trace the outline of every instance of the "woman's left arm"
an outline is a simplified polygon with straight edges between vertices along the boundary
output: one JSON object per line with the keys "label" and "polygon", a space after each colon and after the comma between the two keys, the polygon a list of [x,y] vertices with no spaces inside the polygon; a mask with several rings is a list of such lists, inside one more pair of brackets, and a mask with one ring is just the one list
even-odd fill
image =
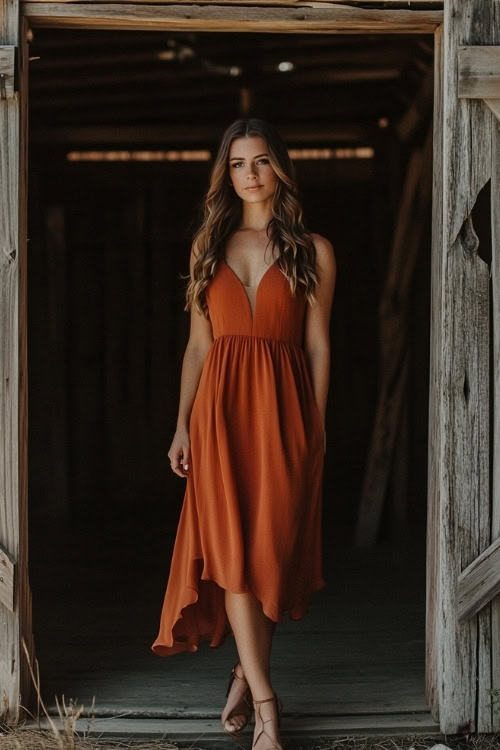
{"label": "woman's left arm", "polygon": [[[335,287],[336,275],[336,261],[332,244],[329,240],[316,233],[310,233],[316,249],[316,265],[319,281],[316,287],[317,304],[313,306],[307,304],[305,321],[304,338],[304,347],[308,362],[316,402],[325,427],[327,400],[330,376],[330,342],[329,325]],[[325,451],[326,449],[326,431],[325,433]]]}

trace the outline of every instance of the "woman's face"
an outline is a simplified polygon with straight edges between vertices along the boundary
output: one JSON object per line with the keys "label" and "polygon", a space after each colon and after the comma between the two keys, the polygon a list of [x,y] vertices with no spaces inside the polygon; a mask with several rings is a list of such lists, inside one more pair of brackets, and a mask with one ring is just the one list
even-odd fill
{"label": "woman's face", "polygon": [[266,141],[262,136],[238,137],[232,141],[229,152],[229,177],[235,191],[242,200],[254,203],[263,201],[273,196],[279,178],[270,163]]}

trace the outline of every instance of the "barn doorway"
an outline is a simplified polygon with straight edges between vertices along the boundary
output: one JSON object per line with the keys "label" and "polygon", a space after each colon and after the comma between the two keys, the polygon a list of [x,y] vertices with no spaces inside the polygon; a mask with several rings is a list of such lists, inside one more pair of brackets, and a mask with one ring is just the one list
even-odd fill
{"label": "barn doorway", "polygon": [[[252,113],[270,120],[281,130],[296,164],[305,212],[312,228],[331,239],[337,255],[338,279],[332,317],[332,375],[327,417],[327,455],[324,480],[324,543],[326,588],[316,594],[304,621],[279,625],[273,652],[276,689],[283,697],[289,726],[299,732],[330,727],[384,730],[436,729],[424,698],[425,652],[425,562],[431,218],[430,198],[433,34],[295,34],[80,31],[35,28],[29,54],[41,58],[30,68],[29,279],[29,462],[30,573],[33,595],[33,627],[45,704],[56,714],[54,694],[77,697],[97,717],[119,716],[172,720],[175,733],[217,732],[227,673],[235,659],[232,639],[215,654],[203,643],[198,652],[164,660],[151,654],[185,485],[169,473],[166,457],[176,419],[180,365],[188,330],[180,273],[186,273],[190,233],[217,139],[229,120]],[[390,349],[399,338],[404,380]]]}

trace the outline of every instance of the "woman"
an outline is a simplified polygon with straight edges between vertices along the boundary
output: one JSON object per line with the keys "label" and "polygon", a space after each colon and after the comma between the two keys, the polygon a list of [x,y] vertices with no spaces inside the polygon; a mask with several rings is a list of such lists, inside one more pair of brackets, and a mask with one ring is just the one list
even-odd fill
{"label": "woman", "polygon": [[324,427],[330,365],[329,324],[336,274],[333,246],[326,238],[306,231],[291,162],[285,144],[272,126],[261,119],[253,118],[236,120],[225,131],[211,172],[209,189],[204,199],[204,219],[192,242],[186,310],[191,310],[190,334],[183,361],[177,427],[168,455],[174,472],[187,480],[158,635],[151,649],[163,657],[182,651],[196,651],[200,640],[210,640],[210,646],[219,646],[228,634],[234,635],[240,660],[230,674],[222,727],[237,738],[256,708],[252,750],[281,750],[279,727],[282,705],[273,690],[270,678],[270,655],[273,632],[287,610],[291,619],[299,619],[306,613],[311,593],[323,586],[321,547],[321,491],[326,435]]}

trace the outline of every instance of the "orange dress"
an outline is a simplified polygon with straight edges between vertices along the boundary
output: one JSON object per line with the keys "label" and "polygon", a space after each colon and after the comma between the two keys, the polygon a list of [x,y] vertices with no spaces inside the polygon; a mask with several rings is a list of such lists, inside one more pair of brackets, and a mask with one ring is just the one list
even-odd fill
{"label": "orange dress", "polygon": [[253,314],[249,297],[239,277],[223,259],[205,293],[214,337],[205,359],[190,416],[189,430],[191,450],[190,464],[157,637],[150,649],[159,656],[168,656],[181,651],[196,651],[201,640],[216,648],[233,632],[225,612],[224,589],[239,593],[252,592],[261,603],[266,616],[279,623],[287,611],[291,620],[300,619],[307,611],[312,592],[323,587],[321,513],[324,454],[324,427],[314,396],[303,343],[304,320],[307,301],[301,287],[293,299],[288,281],[275,262],[268,267],[256,290]]}

